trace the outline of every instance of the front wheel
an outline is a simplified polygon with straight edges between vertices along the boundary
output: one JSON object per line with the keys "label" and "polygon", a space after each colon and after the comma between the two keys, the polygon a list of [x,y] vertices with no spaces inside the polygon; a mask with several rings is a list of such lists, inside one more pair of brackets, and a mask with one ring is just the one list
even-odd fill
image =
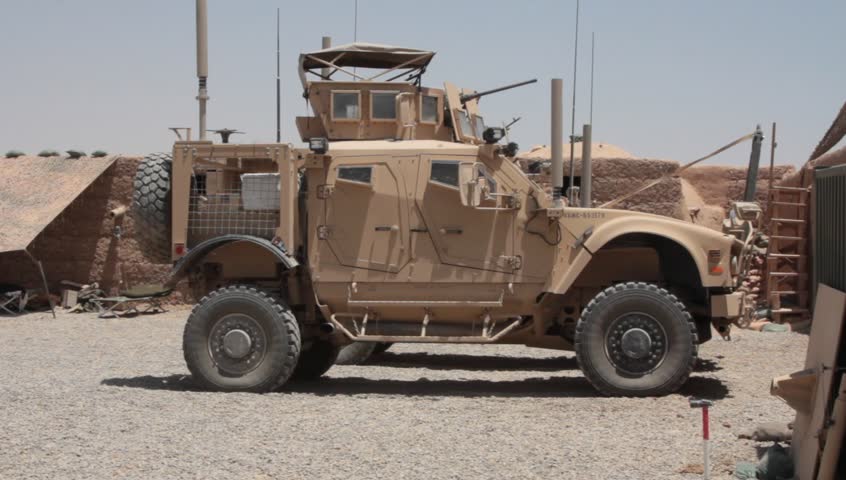
{"label": "front wheel", "polygon": [[282,386],[292,375],[300,354],[300,331],[295,317],[282,301],[269,296],[253,287],[240,285],[221,288],[212,292],[196,305],[188,318],[183,335],[183,347],[186,363],[194,378],[198,383],[210,390],[233,392],[242,391],[263,393],[272,391]]}
{"label": "front wheel", "polygon": [[603,394],[619,396],[659,396],[675,392],[686,382],[697,360],[697,332],[694,322],[684,306],[675,296],[655,285],[639,282],[630,282],[612,286],[597,295],[584,310],[576,327],[575,348],[580,367],[591,384]]}

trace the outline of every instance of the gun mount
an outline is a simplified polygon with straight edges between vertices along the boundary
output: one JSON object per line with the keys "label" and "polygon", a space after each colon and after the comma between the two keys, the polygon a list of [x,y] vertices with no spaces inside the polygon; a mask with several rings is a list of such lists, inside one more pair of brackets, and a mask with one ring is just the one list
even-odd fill
{"label": "gun mount", "polygon": [[484,138],[486,127],[478,110],[477,100],[483,96],[534,83],[536,79],[516,83],[481,92],[459,88],[446,82],[443,89],[422,86],[422,78],[435,54],[430,51],[401,47],[363,43],[353,43],[301,54],[299,58],[299,73],[304,95],[313,112],[312,116],[296,118],[296,123],[303,142],[319,136],[331,141],[352,140],[429,140],[456,141],[467,144],[481,144],[489,141]]}
{"label": "gun mount", "polygon": [[516,83],[484,91],[471,94],[464,94],[460,96],[460,100],[463,105],[470,101],[479,99],[484,96],[499,92],[504,91],[523,86],[530,84],[536,83],[538,79],[533,79],[525,81]]}

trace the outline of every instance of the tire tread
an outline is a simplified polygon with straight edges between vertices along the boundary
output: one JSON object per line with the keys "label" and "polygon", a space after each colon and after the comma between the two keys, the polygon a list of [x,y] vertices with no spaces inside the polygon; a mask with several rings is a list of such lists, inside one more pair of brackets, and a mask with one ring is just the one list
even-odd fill
{"label": "tire tread", "polygon": [[183,355],[189,370],[193,378],[209,390],[222,391],[230,391],[205,378],[197,368],[197,362],[193,355],[186,346],[197,336],[205,336],[203,330],[196,319],[202,314],[203,307],[214,299],[222,295],[238,293],[247,295],[271,308],[281,322],[281,326],[285,331],[288,344],[285,356],[279,358],[271,357],[275,363],[271,371],[278,372],[275,378],[269,378],[259,384],[249,388],[236,390],[263,393],[279,390],[291,377],[298,361],[301,345],[300,330],[295,316],[284,302],[252,286],[244,285],[232,285],[220,288],[211,292],[200,300],[192,309],[187,321],[183,334]]}
{"label": "tire tread", "polygon": [[[637,396],[666,395],[677,391],[688,379],[698,360],[698,335],[694,320],[684,305],[676,296],[664,289],[654,284],[643,282],[625,282],[608,287],[594,297],[582,312],[576,327],[574,348],[576,352],[577,361],[583,373],[590,383],[601,393],[608,396]],[[644,290],[652,292],[669,301],[683,313],[685,321],[690,329],[690,337],[692,352],[683,375],[676,376],[673,381],[654,389],[643,392],[634,392],[618,388],[605,381],[590,365],[586,358],[585,347],[582,336],[592,313],[608,299],[618,293],[632,290]]]}

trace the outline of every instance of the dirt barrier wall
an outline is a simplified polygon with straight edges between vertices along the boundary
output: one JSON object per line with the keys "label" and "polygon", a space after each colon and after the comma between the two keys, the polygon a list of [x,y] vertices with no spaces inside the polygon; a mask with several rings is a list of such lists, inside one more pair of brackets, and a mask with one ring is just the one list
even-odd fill
{"label": "dirt barrier wall", "polygon": [[[742,200],[748,168],[739,166],[711,165],[702,165],[688,168],[678,177],[673,177],[619,204],[616,208],[659,214],[700,224],[716,230],[721,230],[721,223],[732,201]],[[593,204],[598,205],[622,196],[651,181],[671,173],[680,166],[678,162],[666,160],[638,158],[631,156],[617,158],[594,158],[593,163]],[[531,173],[538,168],[531,165],[539,161],[544,162],[543,167],[533,179],[548,190],[550,186],[548,159],[543,157],[547,152],[540,148],[518,155],[518,162],[523,169]],[[769,180],[769,167],[759,168],[756,198],[765,210]],[[788,165],[779,165],[774,168],[774,182],[778,184],[795,173],[795,167]],[[581,171],[581,160],[577,157],[574,162],[577,176]],[[569,170],[569,159],[564,158],[565,175]],[[691,215],[691,209],[697,211],[697,215]]]}
{"label": "dirt barrier wall", "polygon": [[[593,180],[592,185],[592,202],[597,206],[631,192],[641,185],[670,173],[680,166],[676,161],[625,157],[627,158],[598,158],[593,160],[592,165]],[[676,178],[670,178],[648,190],[629,199],[616,206],[618,208],[664,215],[682,219],[686,219],[686,213],[680,208],[682,196],[681,181]],[[548,161],[532,179],[549,191],[551,185]],[[535,168],[531,165],[540,160],[536,158],[518,158],[518,162],[524,170],[532,173]],[[581,158],[574,159],[576,175],[581,173]],[[565,176],[569,171],[569,159],[564,159]],[[569,180],[565,178],[565,189]]]}
{"label": "dirt barrier wall", "polygon": [[[116,294],[120,289],[146,283],[162,283],[171,269],[171,264],[152,264],[135,238],[135,226],[129,214],[117,219],[110,218],[109,211],[120,206],[130,207],[135,170],[142,157],[121,157],[99,177],[63,212],[38,235],[28,249],[43,265],[51,293],[58,294],[63,287],[60,282],[66,280],[85,284],[97,281],[108,294]],[[0,283],[19,285],[29,288],[41,289],[41,278],[31,260],[22,251],[0,255]],[[169,299],[169,303],[194,303],[186,287],[181,286]],[[120,227],[120,239],[115,234],[115,227]]]}
{"label": "dirt barrier wall", "polygon": [[[742,200],[745,188],[747,168],[738,166],[714,165],[697,165],[682,172],[681,177],[688,182],[695,188],[706,204],[720,206],[726,211],[732,201]],[[764,167],[759,169],[757,178],[756,199],[764,210],[766,210],[769,187],[769,167]],[[796,171],[795,167],[791,165],[775,165],[774,170],[774,184],[777,185]]]}

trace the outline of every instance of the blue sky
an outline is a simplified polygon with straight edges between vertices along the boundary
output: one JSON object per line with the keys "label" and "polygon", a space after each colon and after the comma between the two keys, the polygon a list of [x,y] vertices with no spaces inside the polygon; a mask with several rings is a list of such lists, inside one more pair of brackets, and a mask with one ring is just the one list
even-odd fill
{"label": "blue sky", "polygon": [[[639,1],[582,0],[576,125],[587,122],[591,31],[597,35],[594,137],[639,155],[687,161],[701,156],[762,124],[767,135],[772,121],[778,122],[777,163],[801,163],[806,159],[846,98],[846,66],[843,55],[846,2],[841,0],[797,1]],[[169,150],[173,137],[167,126],[197,126],[193,0],[0,0],[3,10],[0,51],[0,150],[19,149],[33,153],[45,148],[95,150],[128,153]],[[479,90],[536,77],[540,83],[486,98],[480,105],[489,125],[522,116],[511,135],[524,148],[549,142],[549,78],[565,78],[567,131],[569,120],[575,1],[447,1],[359,0],[358,41],[393,44],[438,51],[423,83],[438,87],[445,80]],[[209,128],[232,127],[248,132],[238,141],[271,141],[275,134],[275,7],[282,7],[283,139],[299,145],[292,118],[307,112],[295,70],[298,52],[319,48],[321,35],[332,35],[335,45],[353,41],[353,0],[268,1],[209,0],[210,69]],[[717,157],[712,163],[746,163],[749,144]]]}

